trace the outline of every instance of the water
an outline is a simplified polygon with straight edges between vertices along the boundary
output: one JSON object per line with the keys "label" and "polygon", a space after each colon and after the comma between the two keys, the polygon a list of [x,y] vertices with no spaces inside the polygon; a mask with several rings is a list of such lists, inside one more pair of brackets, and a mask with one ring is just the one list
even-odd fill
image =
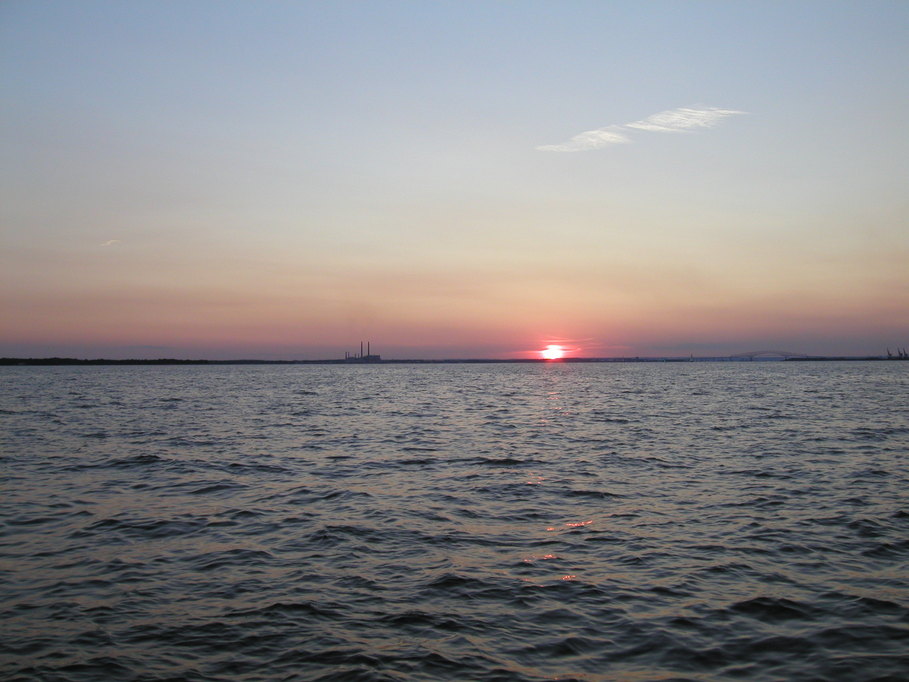
{"label": "water", "polygon": [[909,678],[909,410],[909,365],[902,363],[753,363],[362,366],[18,367],[0,369],[0,449],[4,481],[0,513],[0,675],[10,680],[727,680],[892,680]]}

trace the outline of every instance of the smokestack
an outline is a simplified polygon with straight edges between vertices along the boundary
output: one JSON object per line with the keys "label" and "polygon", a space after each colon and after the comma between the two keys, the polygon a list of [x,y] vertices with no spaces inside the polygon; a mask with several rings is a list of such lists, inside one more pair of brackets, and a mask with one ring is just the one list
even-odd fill
{"label": "smokestack", "polygon": [[367,355],[368,357],[371,353],[370,352],[370,342],[367,342]]}
{"label": "smokestack", "polygon": [[363,355],[363,343],[361,340],[360,347],[360,356],[362,359]]}

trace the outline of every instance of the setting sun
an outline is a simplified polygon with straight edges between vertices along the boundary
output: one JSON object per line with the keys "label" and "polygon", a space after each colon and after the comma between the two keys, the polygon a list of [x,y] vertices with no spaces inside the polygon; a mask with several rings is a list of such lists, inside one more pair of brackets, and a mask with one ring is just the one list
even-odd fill
{"label": "setting sun", "polygon": [[540,351],[541,357],[546,360],[555,360],[563,358],[565,354],[565,349],[559,345],[548,345],[544,350]]}

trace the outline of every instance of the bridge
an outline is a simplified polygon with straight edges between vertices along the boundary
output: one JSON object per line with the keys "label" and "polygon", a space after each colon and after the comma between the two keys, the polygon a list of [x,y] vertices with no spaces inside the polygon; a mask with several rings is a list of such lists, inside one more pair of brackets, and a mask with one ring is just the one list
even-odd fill
{"label": "bridge", "polygon": [[742,353],[728,356],[732,359],[746,359],[753,360],[756,358],[768,357],[767,358],[777,357],[785,359],[794,358],[808,358],[809,356],[804,354],[777,350],[761,350]]}

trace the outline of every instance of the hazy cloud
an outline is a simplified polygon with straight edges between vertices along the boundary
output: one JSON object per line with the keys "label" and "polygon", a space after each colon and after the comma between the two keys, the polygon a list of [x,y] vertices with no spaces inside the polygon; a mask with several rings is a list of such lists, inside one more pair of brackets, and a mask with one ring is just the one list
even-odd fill
{"label": "hazy cloud", "polygon": [[699,109],[683,107],[654,114],[644,119],[621,125],[612,125],[599,129],[582,132],[563,144],[538,146],[536,150],[568,152],[593,150],[614,144],[627,143],[632,141],[623,131],[672,132],[682,132],[699,128],[711,128],[728,116],[747,113],[742,111],[722,109],[712,107]]}
{"label": "hazy cloud", "polygon": [[116,239],[112,239],[107,241],[100,244],[100,246],[105,247],[110,247],[116,245],[120,243],[120,240]]}

